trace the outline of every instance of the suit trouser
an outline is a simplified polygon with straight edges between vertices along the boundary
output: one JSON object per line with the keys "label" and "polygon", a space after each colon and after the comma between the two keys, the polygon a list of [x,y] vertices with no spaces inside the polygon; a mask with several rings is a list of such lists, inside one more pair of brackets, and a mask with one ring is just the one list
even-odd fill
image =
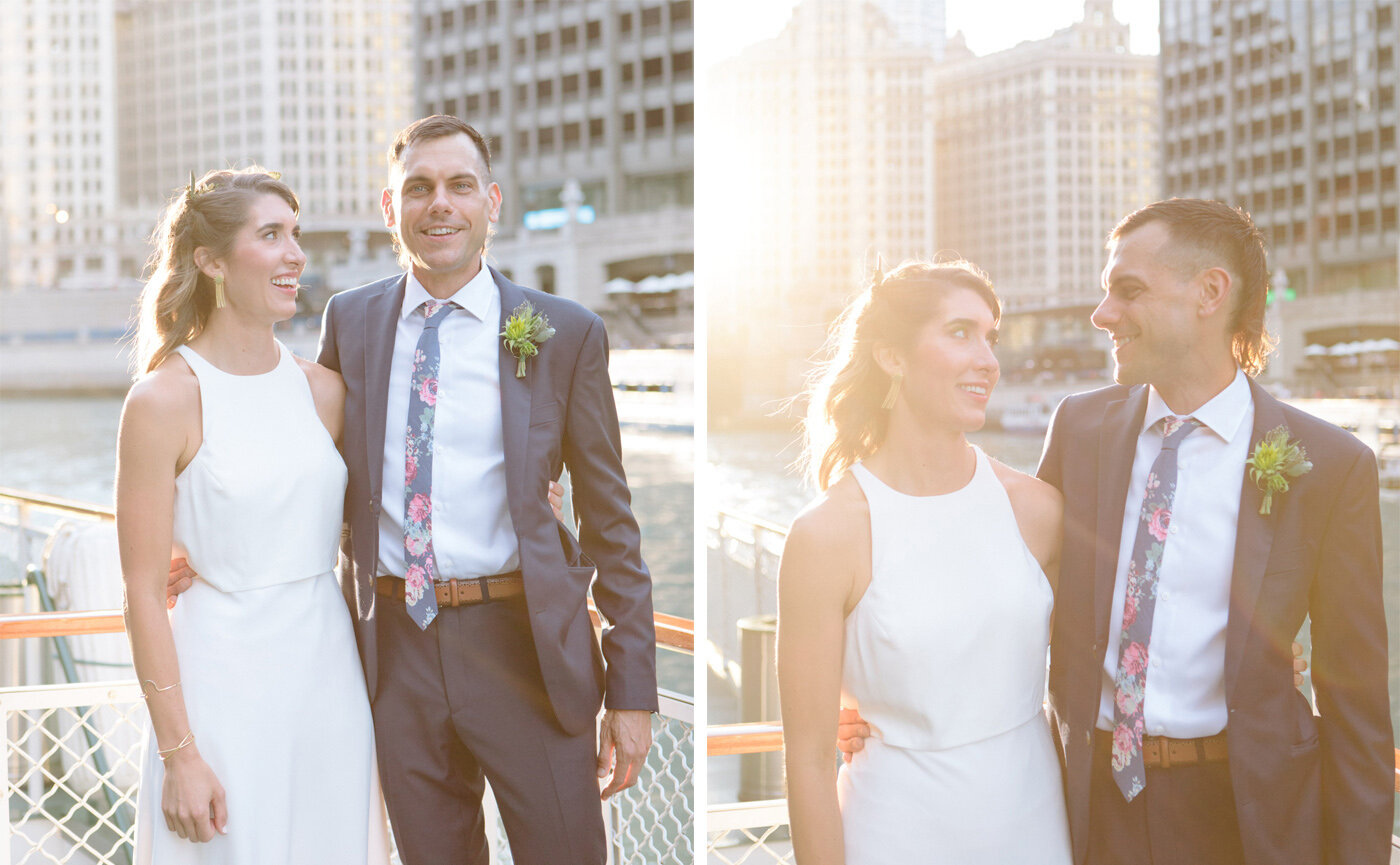
{"label": "suit trouser", "polygon": [[571,736],[562,731],[555,720],[540,673],[523,598],[443,609],[425,632],[408,617],[404,604],[380,597],[377,604],[378,684],[373,707],[381,780],[399,854],[405,865],[487,865],[486,833],[496,831],[485,823],[482,807],[483,777],[489,779],[504,821],[514,861],[520,865],[594,865],[605,861],[606,845],[596,772],[596,742],[593,730]]}
{"label": "suit trouser", "polygon": [[1240,865],[1244,862],[1228,762],[1223,761],[1147,769],[1145,788],[1130,802],[1125,800],[1111,773],[1111,739],[1108,733],[1095,732],[1090,799],[1088,865]]}

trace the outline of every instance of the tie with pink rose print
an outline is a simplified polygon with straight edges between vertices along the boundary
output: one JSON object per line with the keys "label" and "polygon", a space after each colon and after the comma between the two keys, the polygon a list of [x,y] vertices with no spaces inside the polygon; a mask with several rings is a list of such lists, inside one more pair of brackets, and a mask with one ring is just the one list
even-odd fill
{"label": "tie with pink rose print", "polygon": [[421,629],[426,629],[438,613],[435,591],[432,586],[437,574],[432,541],[432,489],[433,434],[440,362],[438,325],[458,306],[453,302],[427,301],[423,304],[426,320],[414,352],[409,400],[405,463],[405,506],[404,529],[405,557],[405,601],[410,616]]}
{"label": "tie with pink rose print", "polygon": [[1178,471],[1177,450],[1182,440],[1201,425],[1199,421],[1168,416],[1163,421],[1163,440],[1161,450],[1150,470],[1131,559],[1127,573],[1118,669],[1115,678],[1112,766],[1115,781],[1127,801],[1131,801],[1145,786],[1146,777],[1142,749],[1145,683],[1149,657],[1148,645],[1152,629],[1163,550],[1170,525]]}

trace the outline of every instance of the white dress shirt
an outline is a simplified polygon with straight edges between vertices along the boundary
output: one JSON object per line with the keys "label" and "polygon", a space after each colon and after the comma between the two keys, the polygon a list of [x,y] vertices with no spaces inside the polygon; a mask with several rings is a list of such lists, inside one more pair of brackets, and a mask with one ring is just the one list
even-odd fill
{"label": "white dress shirt", "polygon": [[[473,578],[519,569],[518,544],[508,507],[499,374],[501,296],[484,264],[478,274],[449,299],[463,308],[448,315],[439,326],[440,368],[434,427],[432,481],[432,537],[438,579]],[[426,320],[421,304],[434,299],[410,272],[397,326],[388,388],[379,536],[379,574],[404,575],[404,540],[405,451],[413,355]]]}
{"label": "white dress shirt", "polygon": [[[1170,526],[1164,547],[1150,641],[1143,710],[1146,735],[1193,738],[1218,734],[1227,724],[1224,663],[1230,592],[1242,485],[1255,412],[1246,375],[1239,370],[1228,386],[1191,415],[1203,425],[1182,440],[1178,453],[1178,476]],[[1149,470],[1162,449],[1161,419],[1173,414],[1155,389],[1151,389],[1141,432],[1138,437],[1130,483],[1126,497],[1107,648],[1104,660],[1098,729],[1113,729],[1115,678],[1118,667],[1127,571],[1132,555]]]}

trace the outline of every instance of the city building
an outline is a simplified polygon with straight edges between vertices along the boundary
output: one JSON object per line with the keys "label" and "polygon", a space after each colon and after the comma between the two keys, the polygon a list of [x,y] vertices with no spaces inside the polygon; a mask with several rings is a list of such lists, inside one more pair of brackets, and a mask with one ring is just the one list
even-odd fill
{"label": "city building", "polygon": [[943,59],[946,40],[946,0],[869,0],[886,15],[898,38],[928,53],[936,60]]}
{"label": "city building", "polygon": [[776,412],[782,400],[799,392],[829,323],[878,265],[890,268],[902,259],[933,254],[935,121],[932,110],[932,54],[903,40],[876,5],[835,0],[802,0],[778,37],[752,45],[712,68],[706,76],[697,203],[706,258],[701,267],[708,313],[710,417],[752,420]]}
{"label": "city building", "polygon": [[0,124],[0,291],[109,287],[130,270],[131,259],[145,260],[141,227],[124,223],[119,203],[119,167],[116,133],[117,46],[113,24],[113,0],[15,0],[6,6],[5,26],[0,29],[0,104],[5,121]]}
{"label": "city building", "polygon": [[1397,50],[1400,46],[1400,5],[1392,0],[1209,3],[1196,1],[1162,3],[1161,34],[1164,129],[1163,182],[1167,195],[1215,198],[1248,209],[1269,243],[1275,292],[1268,323],[1280,342],[1268,375],[1303,394],[1367,395],[1396,389],[1400,352],[1363,350],[1364,344],[1400,337],[1400,278],[1398,270],[1400,188],[1397,184]]}
{"label": "city building", "polygon": [[937,120],[937,247],[972,260],[990,274],[1007,309],[1001,358],[1007,380],[1097,372],[1107,369],[1106,343],[1089,323],[1089,314],[1098,302],[1106,236],[1121,217],[1159,197],[1159,94],[1156,57],[1129,53],[1129,26],[1114,19],[1111,0],[1085,0],[1083,19],[1047,37],[984,56],[972,56],[957,35],[937,73],[933,107]]}
{"label": "city building", "polygon": [[118,65],[116,71],[121,200],[153,216],[175,188],[210,168],[257,164],[280,172],[301,199],[301,223],[310,279],[341,288],[394,268],[379,200],[386,181],[385,154],[395,132],[411,119],[409,0],[227,0],[217,3],[164,0],[120,0],[116,13]]}
{"label": "city building", "polygon": [[518,282],[575,299],[605,315],[614,346],[683,345],[693,341],[694,180],[693,176],[695,129],[693,12],[691,0],[531,0],[423,0],[415,6],[415,86],[417,114],[446,113],[464,118],[487,137],[505,204],[489,258]]}

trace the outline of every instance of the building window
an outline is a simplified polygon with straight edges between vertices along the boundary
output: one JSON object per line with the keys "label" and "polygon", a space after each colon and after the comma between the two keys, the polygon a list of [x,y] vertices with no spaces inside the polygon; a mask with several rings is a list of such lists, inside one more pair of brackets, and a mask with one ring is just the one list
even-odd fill
{"label": "building window", "polygon": [[589,137],[591,142],[597,143],[601,142],[604,137],[605,131],[604,120],[601,118],[591,118],[589,121]]}
{"label": "building window", "polygon": [[587,73],[587,86],[590,92],[596,92],[602,89],[603,77],[602,69],[590,69]]}
{"label": "building window", "polygon": [[577,122],[570,122],[563,125],[563,145],[565,150],[577,150],[581,142],[581,123]]}
{"label": "building window", "polygon": [[635,75],[634,64],[630,63],[624,63],[622,67],[621,81],[624,87],[633,85]]}
{"label": "building window", "polygon": [[530,146],[530,132],[526,130],[517,131],[516,142],[516,150],[518,154],[523,155],[528,154]]}
{"label": "building window", "polygon": [[560,33],[560,45],[562,50],[566,52],[571,52],[577,50],[579,43],[579,29],[577,25],[564,28]]}
{"label": "building window", "polygon": [[585,36],[588,47],[595,47],[601,40],[601,22],[595,20],[586,22],[585,27]]}
{"label": "building window", "polygon": [[546,127],[538,130],[537,138],[538,148],[541,153],[551,153],[554,151],[556,142],[555,137],[555,129],[552,127]]}
{"label": "building window", "polygon": [[649,138],[664,133],[665,121],[665,108],[655,108],[646,110],[645,115],[645,123],[646,133]]}
{"label": "building window", "polygon": [[565,98],[576,96],[579,90],[580,81],[580,77],[576,72],[563,77],[561,84],[562,94]]}
{"label": "building window", "polygon": [[623,135],[625,139],[629,139],[635,138],[636,132],[636,114],[633,112],[628,112],[623,114]]}
{"label": "building window", "polygon": [[692,77],[693,69],[693,52],[689,51],[683,51],[672,54],[672,68],[673,76],[678,80],[688,80]]}
{"label": "building window", "polygon": [[633,27],[633,17],[631,13],[621,13],[618,18],[618,29],[621,34],[626,35],[630,35]]}
{"label": "building window", "polygon": [[552,33],[548,32],[543,32],[535,34],[535,51],[542,53],[549,52],[552,48]]}
{"label": "building window", "polygon": [[550,104],[553,100],[553,82],[550,78],[536,82],[536,93],[539,104]]}
{"label": "building window", "polygon": [[674,111],[674,119],[675,125],[678,131],[690,131],[693,129],[694,113],[694,108],[693,103],[683,103],[675,106]]}

